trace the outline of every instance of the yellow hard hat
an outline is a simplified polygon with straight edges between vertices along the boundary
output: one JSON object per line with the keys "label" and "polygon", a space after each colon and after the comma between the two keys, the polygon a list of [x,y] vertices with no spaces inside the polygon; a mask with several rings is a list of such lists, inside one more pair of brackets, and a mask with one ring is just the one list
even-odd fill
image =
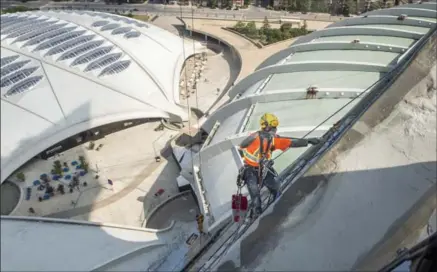
{"label": "yellow hard hat", "polygon": [[266,113],[262,115],[260,119],[260,125],[262,129],[265,129],[267,127],[271,127],[275,128],[279,126],[279,121],[277,117],[273,114],[269,113]]}

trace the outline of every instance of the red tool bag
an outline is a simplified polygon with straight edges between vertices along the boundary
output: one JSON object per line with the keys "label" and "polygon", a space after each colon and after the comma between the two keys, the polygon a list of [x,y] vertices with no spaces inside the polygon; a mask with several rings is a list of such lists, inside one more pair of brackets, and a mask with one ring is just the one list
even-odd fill
{"label": "red tool bag", "polygon": [[233,218],[234,222],[239,222],[241,218],[244,218],[246,214],[248,207],[248,202],[247,197],[241,194],[241,189],[239,186],[237,193],[232,195],[232,210]]}

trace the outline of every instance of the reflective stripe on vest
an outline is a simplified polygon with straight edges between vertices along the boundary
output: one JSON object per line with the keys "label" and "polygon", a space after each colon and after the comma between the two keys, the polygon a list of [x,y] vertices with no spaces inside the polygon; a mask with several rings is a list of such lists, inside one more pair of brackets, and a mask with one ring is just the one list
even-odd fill
{"label": "reflective stripe on vest", "polygon": [[[253,154],[247,151],[247,148],[243,149],[243,157],[255,164],[258,164],[261,158],[260,157],[260,147],[258,147],[254,152]],[[267,150],[266,154],[265,154],[267,159],[269,159],[271,156],[271,149]],[[271,143],[270,148],[274,146],[274,142],[275,138],[273,138]],[[260,143],[260,145],[262,144],[264,143]]]}

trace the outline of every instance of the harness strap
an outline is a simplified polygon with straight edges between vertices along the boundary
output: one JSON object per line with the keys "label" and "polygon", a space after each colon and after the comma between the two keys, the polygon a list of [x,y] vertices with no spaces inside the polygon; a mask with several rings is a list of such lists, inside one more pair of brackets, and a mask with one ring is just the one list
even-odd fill
{"label": "harness strap", "polygon": [[[272,135],[264,133],[259,133],[260,147],[259,146],[260,155],[258,173],[258,182],[260,187],[262,187],[263,180],[264,164],[264,163],[266,152],[270,152],[269,151],[271,147],[272,139],[273,138]],[[264,139],[266,139],[267,137],[267,146],[265,150],[264,149]]]}

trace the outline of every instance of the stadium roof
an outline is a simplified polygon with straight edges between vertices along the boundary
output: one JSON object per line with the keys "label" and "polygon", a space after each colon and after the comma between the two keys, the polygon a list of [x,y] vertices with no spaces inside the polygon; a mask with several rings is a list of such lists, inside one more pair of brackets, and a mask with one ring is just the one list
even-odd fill
{"label": "stadium roof", "polygon": [[26,161],[57,142],[90,128],[128,119],[145,118],[167,118],[187,120],[187,111],[179,103],[179,81],[180,71],[186,58],[193,53],[193,48],[188,45],[184,53],[182,39],[171,33],[144,22],[121,16],[96,12],[80,11],[38,11],[1,15],[1,158],[1,182]]}
{"label": "stadium roof", "polygon": [[24,217],[2,216],[0,222],[2,230],[2,249],[1,254],[2,260],[1,269],[7,271],[123,271],[147,271],[147,268],[153,267],[154,263],[160,262],[163,255],[167,254],[170,249],[169,244],[174,244],[180,234],[180,226],[171,225],[165,229],[158,230],[101,223],[71,220],[36,217]]}
{"label": "stadium roof", "polygon": [[[436,24],[436,3],[423,3],[419,5],[406,5],[375,11],[334,23],[325,29],[314,32],[299,39],[288,48],[273,55],[264,61],[255,72],[237,83],[229,93],[231,101],[209,116],[202,127],[210,135],[198,155],[195,164],[200,170],[200,175],[195,174],[192,183],[198,197],[203,212],[207,215],[209,226],[220,223],[229,216],[231,196],[236,190],[235,183],[238,171],[242,162],[236,148],[244,137],[258,129],[260,116],[266,112],[271,112],[279,116],[280,124],[278,131],[279,135],[298,137],[313,137],[322,135],[363,97],[362,93],[370,91],[373,84],[384,78],[385,74],[396,65],[405,53],[426,33]],[[278,172],[293,163],[307,148],[290,149],[275,162],[275,167]],[[309,87],[317,87],[316,99],[307,99],[307,91]]]}

